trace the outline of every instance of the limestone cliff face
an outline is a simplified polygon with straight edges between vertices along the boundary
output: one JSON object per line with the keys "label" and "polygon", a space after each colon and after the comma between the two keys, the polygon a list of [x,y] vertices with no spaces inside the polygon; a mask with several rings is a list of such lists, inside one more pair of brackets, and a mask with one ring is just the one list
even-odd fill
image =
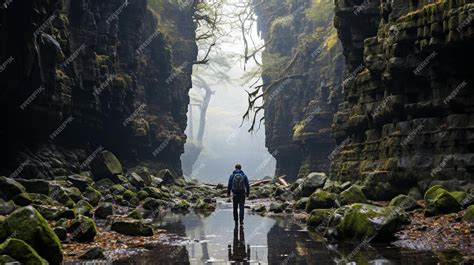
{"label": "limestone cliff face", "polygon": [[369,197],[376,199],[387,199],[417,186],[422,192],[431,182],[440,182],[460,188],[472,187],[474,171],[473,97],[472,86],[474,82],[472,72],[474,36],[473,32],[474,4],[468,0],[418,1],[393,0],[369,1],[351,1],[341,0],[336,2],[336,13],[335,22],[346,59],[346,76],[343,87],[344,100],[334,118],[333,133],[339,144],[331,170],[332,176],[340,180],[361,181],[366,185]]}
{"label": "limestone cliff face", "polygon": [[166,4],[152,10],[148,6],[147,0],[124,1],[120,0],[100,1],[82,0],[14,1],[0,11],[0,35],[3,43],[0,49],[0,61],[1,111],[0,138],[2,149],[0,160],[0,168],[5,175],[19,168],[21,176],[27,178],[59,176],[84,170],[86,158],[100,148],[112,150],[127,166],[149,162],[161,168],[170,168],[177,173],[181,172],[180,158],[185,140],[186,111],[189,99],[188,94],[191,83],[192,62],[196,60],[197,51],[192,9]]}
{"label": "limestone cliff face", "polygon": [[265,115],[266,145],[277,160],[276,175],[287,175],[289,180],[293,180],[300,176],[304,176],[312,171],[328,171],[330,162],[329,155],[335,147],[335,141],[331,136],[331,124],[333,115],[336,110],[341,98],[341,88],[343,64],[342,50],[337,37],[337,32],[333,26],[334,6],[331,1],[308,0],[290,1],[276,1],[268,0],[256,6],[258,16],[258,26],[266,43],[266,47],[263,53],[263,81],[267,88],[265,99]]}

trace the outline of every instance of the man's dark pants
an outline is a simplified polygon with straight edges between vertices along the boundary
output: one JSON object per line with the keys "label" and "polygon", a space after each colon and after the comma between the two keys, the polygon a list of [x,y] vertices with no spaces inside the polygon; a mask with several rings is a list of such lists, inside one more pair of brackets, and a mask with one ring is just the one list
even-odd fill
{"label": "man's dark pants", "polygon": [[[245,193],[241,193],[243,194],[234,194],[233,197],[233,212],[234,220],[236,223],[239,219],[241,223],[244,219],[244,211],[245,197]],[[240,219],[237,217],[239,217],[238,213],[238,209],[240,213]]]}

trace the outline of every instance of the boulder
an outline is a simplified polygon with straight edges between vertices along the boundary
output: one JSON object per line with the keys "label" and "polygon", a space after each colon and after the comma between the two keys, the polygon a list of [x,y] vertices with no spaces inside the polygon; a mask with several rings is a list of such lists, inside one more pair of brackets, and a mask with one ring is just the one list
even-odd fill
{"label": "boulder", "polygon": [[413,187],[409,190],[408,195],[409,196],[413,197],[412,198],[416,200],[420,200],[423,199],[423,196],[420,191],[417,187]]}
{"label": "boulder", "polygon": [[146,198],[143,203],[143,208],[147,210],[155,210],[159,208],[161,204],[159,200],[154,198]]}
{"label": "boulder", "polygon": [[33,179],[29,180],[25,179],[17,179],[17,181],[25,187],[26,191],[30,193],[34,193],[46,195],[49,195],[50,191],[50,185],[48,181],[41,179]]}
{"label": "boulder", "polygon": [[333,208],[338,207],[337,199],[337,195],[336,194],[327,192],[323,190],[317,190],[310,196],[306,205],[306,212],[310,213],[312,210],[317,209],[322,209]]}
{"label": "boulder", "polygon": [[57,226],[59,227],[55,227],[53,230],[57,236],[58,236],[59,240],[64,241],[67,239],[67,232],[66,228],[65,228],[61,226]]}
{"label": "boulder", "polygon": [[94,247],[90,249],[79,255],[79,259],[82,260],[96,260],[105,259],[104,250],[100,247]]}
{"label": "boulder", "polygon": [[339,208],[334,212],[326,230],[326,236],[330,238],[334,238],[345,241],[354,241],[359,242],[363,240],[387,241],[393,239],[394,234],[405,224],[408,222],[408,216],[401,208],[389,207],[381,207],[365,204],[356,203]]}
{"label": "boulder", "polygon": [[12,199],[17,205],[22,206],[26,206],[31,204],[40,205],[50,205],[54,204],[54,202],[51,198],[47,196],[42,194],[28,193],[24,192],[13,197]]}
{"label": "boulder", "polygon": [[21,264],[16,260],[11,257],[12,256],[7,255],[0,255],[0,264],[9,264],[14,265]]}
{"label": "boulder", "polygon": [[172,210],[182,212],[187,212],[190,206],[189,202],[183,199],[177,199],[179,200],[175,201],[172,207]]}
{"label": "boulder", "polygon": [[196,204],[195,207],[197,210],[204,211],[209,211],[213,212],[216,208],[216,205],[214,203],[200,199],[198,199]]}
{"label": "boulder", "polygon": [[272,202],[270,205],[269,210],[270,212],[277,213],[281,213],[285,211],[288,205],[286,203],[278,202]]}
{"label": "boulder", "polygon": [[265,206],[266,205],[261,204],[257,206],[252,209],[254,212],[262,214],[266,212],[267,210]]}
{"label": "boulder", "polygon": [[106,190],[115,184],[112,180],[108,179],[101,179],[97,181],[93,184],[93,187],[101,191]]}
{"label": "boulder", "polygon": [[435,185],[431,187],[425,192],[424,199],[427,200],[433,200],[439,194],[446,190],[443,186],[439,185]]}
{"label": "boulder", "polygon": [[122,174],[123,170],[120,162],[114,154],[106,150],[99,153],[92,161],[90,165],[95,180],[99,180],[105,178],[112,178],[117,175]]}
{"label": "boulder", "polygon": [[113,215],[114,213],[114,208],[113,204],[105,202],[105,203],[100,204],[95,211],[95,217],[98,218],[103,219],[107,219],[107,217]]}
{"label": "boulder", "polygon": [[415,199],[410,196],[406,195],[398,195],[398,196],[392,199],[389,205],[390,206],[399,207],[405,210],[406,211],[410,211],[421,207],[416,201]]}
{"label": "boulder", "polygon": [[143,166],[140,166],[134,169],[134,173],[138,174],[143,181],[146,186],[151,186],[153,183],[153,177],[151,173],[148,168]]}
{"label": "boulder", "polygon": [[451,192],[451,194],[460,204],[463,208],[467,208],[469,206],[474,204],[474,196],[466,192],[460,191],[453,191],[455,192]]}
{"label": "boulder", "polygon": [[301,210],[305,210],[306,208],[307,203],[309,199],[308,197],[305,197],[295,202],[294,207],[297,209]]}
{"label": "boulder", "polygon": [[97,234],[97,230],[95,222],[90,218],[82,215],[79,215],[79,216],[72,220],[72,221],[71,225],[67,229],[71,236],[72,240],[79,242],[92,242]]}
{"label": "boulder", "polygon": [[137,188],[140,189],[145,187],[145,182],[142,178],[138,173],[132,172],[133,173],[129,174],[129,180],[132,185]]}
{"label": "boulder", "polygon": [[425,216],[433,216],[441,214],[457,213],[461,210],[461,206],[457,200],[447,191],[442,189],[438,189],[436,193],[437,194],[434,199],[428,200],[428,204],[426,205],[425,212]]}
{"label": "boulder", "polygon": [[136,194],[133,192],[129,190],[127,190],[121,195],[123,196],[125,200],[129,201],[133,198],[136,198]]}
{"label": "boulder", "polygon": [[113,222],[111,226],[111,230],[121,234],[132,236],[153,236],[153,230],[150,226],[143,223],[142,221],[138,220],[127,219],[125,220],[117,220]]}
{"label": "boulder", "polygon": [[[0,245],[0,255],[7,255],[14,260],[26,265],[49,265],[48,261],[41,257],[32,247],[22,240],[14,238],[10,238]],[[59,263],[51,263],[54,264],[61,264]],[[6,263],[0,263],[3,264],[8,264]]]}
{"label": "boulder", "polygon": [[152,187],[148,187],[143,190],[151,197],[157,199],[161,199],[163,197],[163,193],[162,192],[159,188]]}
{"label": "boulder", "polygon": [[144,191],[145,190],[141,190],[136,193],[138,194],[136,194],[138,199],[142,201],[149,197],[149,196],[148,192]]}
{"label": "boulder", "polygon": [[158,172],[157,177],[158,177],[163,180],[162,183],[162,184],[167,185],[172,184],[176,184],[178,179],[182,179],[182,177],[175,177],[169,169],[163,169]]}
{"label": "boulder", "polygon": [[299,189],[299,197],[307,197],[311,195],[313,193],[319,188],[323,188],[325,183],[328,178],[326,174],[324,173],[313,172],[308,175],[300,185],[298,189]]}
{"label": "boulder", "polygon": [[51,188],[52,190],[50,195],[52,199],[57,201],[65,206],[69,208],[73,208],[75,206],[75,202],[68,196],[61,186],[57,185],[51,185]]}
{"label": "boulder", "polygon": [[67,180],[71,182],[73,186],[79,189],[83,192],[85,191],[87,187],[88,187],[93,184],[91,183],[93,182],[91,178],[87,176],[77,175],[72,175],[67,177]]}
{"label": "boulder", "polygon": [[25,187],[16,181],[16,180],[2,176],[0,176],[0,198],[1,198],[8,201],[16,195],[17,195],[26,191]]}
{"label": "boulder", "polygon": [[143,215],[142,214],[138,209],[135,209],[127,215],[127,217],[132,219],[141,220],[143,219]]}
{"label": "boulder", "polygon": [[340,193],[340,197],[339,198],[342,205],[344,205],[356,203],[364,203],[368,202],[363,192],[361,187],[357,185],[352,185],[347,189]]}
{"label": "boulder", "polygon": [[77,202],[83,199],[82,193],[81,192],[78,188],[74,187],[65,187],[67,188],[63,188],[63,189],[69,197],[70,198],[75,202]]}
{"label": "boulder", "polygon": [[472,205],[468,207],[465,212],[463,218],[463,220],[467,222],[474,223],[474,205]]}
{"label": "boulder", "polygon": [[74,211],[66,207],[62,206],[54,206],[48,205],[46,206],[35,206],[35,207],[38,211],[45,219],[50,220],[58,220],[62,218],[71,219],[75,219],[76,215]]}
{"label": "boulder", "polygon": [[15,235],[15,238],[23,240],[37,251],[39,255],[47,260],[50,264],[61,264],[63,257],[61,244],[58,238],[47,222],[33,206],[26,206],[28,207],[19,208],[7,217],[0,227],[0,241],[3,241],[13,234]]}
{"label": "boulder", "polygon": [[94,216],[93,215],[93,206],[86,201],[84,200],[80,200],[76,205],[76,212],[80,215],[84,215],[90,217]]}
{"label": "boulder", "polygon": [[85,191],[83,194],[83,195],[91,205],[96,206],[97,206],[100,201],[102,197],[102,194],[97,190],[89,186],[87,187],[86,187]]}
{"label": "boulder", "polygon": [[308,230],[320,231],[324,230],[329,223],[331,217],[335,210],[333,209],[316,209],[312,210],[308,218],[306,223],[307,223]]}
{"label": "boulder", "polygon": [[10,200],[10,201],[5,202],[4,200],[0,199],[0,215],[8,215],[17,209],[18,207],[14,202]]}

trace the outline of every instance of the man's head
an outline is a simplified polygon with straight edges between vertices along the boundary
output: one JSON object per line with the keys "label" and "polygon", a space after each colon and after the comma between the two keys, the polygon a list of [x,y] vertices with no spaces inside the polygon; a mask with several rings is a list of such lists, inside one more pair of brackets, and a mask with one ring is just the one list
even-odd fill
{"label": "man's head", "polygon": [[240,164],[236,164],[235,167],[235,169],[241,170],[241,168],[242,168]]}

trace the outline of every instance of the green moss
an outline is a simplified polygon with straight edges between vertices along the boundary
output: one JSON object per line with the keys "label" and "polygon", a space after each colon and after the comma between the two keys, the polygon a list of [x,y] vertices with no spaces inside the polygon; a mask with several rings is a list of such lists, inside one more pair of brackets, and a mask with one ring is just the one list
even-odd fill
{"label": "green moss", "polygon": [[143,219],[143,215],[142,214],[138,209],[134,209],[132,212],[127,215],[127,217],[138,220],[142,220]]}
{"label": "green moss", "polygon": [[97,206],[101,199],[102,195],[100,192],[93,188],[89,186],[88,186],[85,191],[84,195],[88,200],[91,205],[96,206]]}
{"label": "green moss", "polygon": [[76,212],[81,215],[92,216],[93,210],[93,206],[86,201],[84,200],[80,200],[76,205]]}
{"label": "green moss", "polygon": [[124,199],[128,201],[137,196],[136,195],[134,192],[133,192],[129,190],[127,190],[123,193],[122,197],[123,195]]}
{"label": "green moss", "polygon": [[337,199],[337,195],[323,190],[317,190],[310,196],[306,206],[306,212],[310,212],[315,209],[323,209],[332,208],[337,206],[336,199]]}
{"label": "green moss", "polygon": [[109,62],[110,58],[110,57],[106,55],[102,55],[96,54],[96,61],[97,65],[101,65],[106,64]]}
{"label": "green moss", "polygon": [[10,238],[0,245],[0,254],[6,254],[12,257],[17,261],[21,262],[22,264],[33,265],[46,265],[50,264],[44,259],[29,245],[22,240],[17,239],[13,238]]}
{"label": "green moss", "polygon": [[344,205],[356,203],[364,203],[368,202],[360,186],[356,185],[352,185],[352,186],[340,193],[340,199],[342,204]]}
{"label": "green moss", "polygon": [[398,195],[398,196],[392,199],[389,205],[390,206],[399,207],[405,210],[412,210],[420,207],[416,201],[416,200],[411,197],[412,196],[402,195]]}
{"label": "green moss", "polygon": [[92,242],[97,234],[97,230],[95,222],[91,218],[84,216],[80,215],[74,219],[68,229],[68,232],[72,234],[71,235],[72,239],[79,242]]}
{"label": "green moss", "polygon": [[311,212],[311,213],[307,220],[307,223],[308,229],[317,230],[321,230],[325,228],[329,222],[331,217],[334,212],[334,209],[316,209]]}
{"label": "green moss", "polygon": [[435,185],[431,187],[425,192],[424,199],[427,200],[432,200],[437,197],[437,195],[443,192],[444,191],[446,191],[444,187],[441,185]]}
{"label": "green moss", "polygon": [[425,210],[425,215],[428,216],[432,216],[442,214],[446,214],[459,212],[461,210],[461,206],[459,203],[448,191],[439,189],[437,189],[442,191],[436,193],[438,193],[438,194],[433,200],[429,200]]}
{"label": "green moss", "polygon": [[146,191],[142,190],[141,190],[137,192],[137,197],[141,200],[145,200],[148,196],[149,198],[149,194]]}
{"label": "green moss", "polygon": [[455,192],[451,192],[451,195],[460,203],[462,207],[466,207],[474,203],[474,196],[468,193],[460,191],[453,191]]}
{"label": "green moss", "polygon": [[27,206],[16,210],[6,218],[0,229],[0,241],[4,240],[8,237],[13,234],[15,238],[21,239],[31,246],[44,258],[53,264],[61,264],[63,259],[62,252],[62,248],[58,238],[45,219],[40,215],[38,211],[31,206]]}
{"label": "green moss", "polygon": [[110,192],[114,195],[122,195],[126,190],[121,184],[117,184],[110,187]]}
{"label": "green moss", "polygon": [[466,209],[463,219],[463,220],[467,222],[474,223],[474,205],[472,205],[470,206]]}

